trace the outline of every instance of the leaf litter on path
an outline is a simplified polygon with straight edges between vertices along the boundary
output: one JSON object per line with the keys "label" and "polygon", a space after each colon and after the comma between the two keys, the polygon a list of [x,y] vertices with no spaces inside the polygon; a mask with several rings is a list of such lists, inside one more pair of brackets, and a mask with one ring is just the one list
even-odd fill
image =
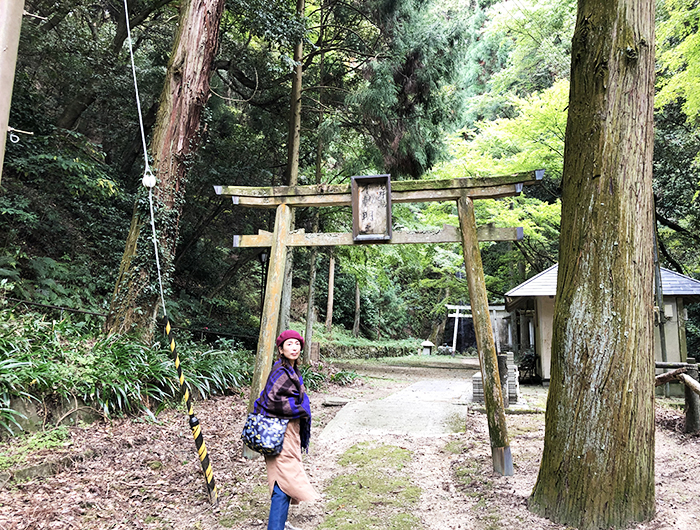
{"label": "leaf litter on path", "polygon": [[[196,403],[196,408],[219,492],[219,506],[210,506],[203,476],[185,412],[177,409],[160,413],[157,423],[149,422],[145,416],[71,427],[69,445],[29,456],[31,463],[63,459],[63,468],[57,474],[17,483],[8,479],[0,489],[0,530],[79,529],[265,529],[269,502],[263,459],[247,460],[241,457],[240,433],[246,414],[247,397],[244,392]],[[318,436],[341,407],[323,407],[324,399],[331,396],[370,402],[393,395],[421,379],[464,378],[464,371],[392,369],[385,377],[374,373],[347,386],[330,386],[311,395],[314,416],[311,452],[303,458],[311,481],[324,495],[322,502],[291,507],[289,523],[304,530],[329,528],[338,506],[333,484],[343,484],[343,478],[359,471],[338,461],[349,451],[357,452],[370,447],[396,448],[409,456],[400,469],[403,484],[370,501],[379,518],[344,522],[346,528],[366,528],[446,530],[483,530],[562,529],[567,528],[529,513],[526,502],[536,480],[544,434],[544,414],[520,414],[507,417],[515,470],[514,477],[499,477],[492,472],[486,417],[466,405],[453,424],[464,426],[460,431],[434,436],[375,432],[369,437],[351,433],[330,443],[319,443]],[[679,433],[680,411],[660,408],[657,418],[656,455],[657,493],[657,518],[630,528],[638,530],[659,530],[700,527],[700,507],[692,494],[698,489],[699,437]],[[371,473],[371,460],[362,472]],[[541,398],[541,387],[532,390]]]}

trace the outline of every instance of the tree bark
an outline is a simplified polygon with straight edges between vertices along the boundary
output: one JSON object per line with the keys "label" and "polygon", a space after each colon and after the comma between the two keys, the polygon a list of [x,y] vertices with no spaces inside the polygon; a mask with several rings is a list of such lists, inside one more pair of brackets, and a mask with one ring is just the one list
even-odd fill
{"label": "tree bark", "polygon": [[331,247],[330,253],[329,268],[328,290],[327,305],[325,327],[326,325],[326,333],[330,336],[332,328],[333,316],[333,305],[335,266],[335,256]]}
{"label": "tree bark", "polygon": [[[298,171],[300,140],[301,114],[302,65],[303,53],[303,41],[300,41],[295,45],[293,57],[295,65],[294,73],[292,79],[292,84],[290,110],[290,120],[288,134],[288,150],[287,181],[289,186],[296,186],[298,179]],[[299,17],[304,16],[305,0],[297,0],[296,10]]]}
{"label": "tree bark", "polygon": [[316,268],[316,264],[318,252],[318,248],[314,247],[311,253],[309,267],[309,286],[307,302],[306,322],[305,333],[304,363],[310,364],[311,360],[311,345],[313,338],[313,326],[315,313],[314,309],[315,301],[315,284],[317,272]]}
{"label": "tree bark", "polygon": [[[201,113],[209,97],[209,79],[218,41],[219,26],[224,6],[224,0],[183,0],[180,5],[180,22],[162,93],[150,150],[153,157],[153,168],[159,182],[153,190],[161,265],[167,286],[177,241],[185,191],[187,168],[199,142],[199,129]],[[146,338],[152,335],[159,302],[153,247],[148,238],[149,233],[142,234],[140,228],[147,218],[146,210],[135,207],[132,224],[122,263],[122,268],[114,292],[105,326],[106,333],[118,333],[138,329]],[[144,205],[143,194],[137,204]]]}
{"label": "tree bark", "polygon": [[79,119],[85,111],[96,99],[96,93],[80,94],[68,104],[59,118],[56,123],[57,127],[68,129],[73,129]]}
{"label": "tree bark", "polygon": [[356,280],[355,299],[355,311],[353,329],[353,335],[356,339],[359,335],[360,321],[360,314],[361,308],[360,303],[361,299],[360,294],[360,288],[359,281]]}
{"label": "tree bark", "polygon": [[559,268],[552,348],[552,375],[546,414],[545,445],[538,478],[530,500],[530,509],[557,522],[583,529],[626,527],[628,523],[649,520],[655,513],[654,465],[653,244],[653,204],[651,182],[653,138],[654,44],[654,2],[650,0],[580,0],[572,50],[571,87],[565,146]]}

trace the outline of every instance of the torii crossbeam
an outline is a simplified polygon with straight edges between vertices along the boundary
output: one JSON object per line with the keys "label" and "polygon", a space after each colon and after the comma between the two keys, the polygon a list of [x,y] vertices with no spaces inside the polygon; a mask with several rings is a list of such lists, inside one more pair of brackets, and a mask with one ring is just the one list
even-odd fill
{"label": "torii crossbeam", "polygon": [[[502,176],[437,180],[402,181],[390,182],[389,176],[353,177],[353,185],[325,185],[274,187],[214,186],[218,195],[231,197],[235,205],[258,208],[276,208],[274,233],[262,231],[256,235],[234,235],[234,247],[270,247],[269,269],[254,373],[249,400],[249,411],[264,385],[273,362],[284,278],[287,248],[293,246],[328,246],[362,244],[356,234],[328,233],[308,234],[303,231],[291,231],[291,207],[353,206],[353,216],[359,218],[356,209],[361,208],[357,199],[357,179],[365,178],[375,186],[380,177],[386,177],[386,190],[368,192],[367,196],[378,196],[387,202],[389,213],[392,203],[424,202],[453,200],[457,202],[460,227],[445,226],[439,231],[405,232],[391,232],[391,221],[389,217],[387,234],[382,237],[382,244],[429,243],[458,242],[462,243],[483,384],[494,470],[502,475],[513,475],[513,467],[507,432],[495,347],[479,246],[479,240],[504,241],[522,239],[522,228],[496,228],[488,226],[476,228],[473,199],[494,198],[519,195],[524,185],[535,183],[543,178],[544,169]],[[244,449],[244,456],[251,458],[257,455]]]}

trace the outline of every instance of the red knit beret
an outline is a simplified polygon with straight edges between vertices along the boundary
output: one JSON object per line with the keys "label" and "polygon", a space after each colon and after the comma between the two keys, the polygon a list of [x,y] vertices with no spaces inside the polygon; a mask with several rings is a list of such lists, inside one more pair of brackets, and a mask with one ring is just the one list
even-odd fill
{"label": "red knit beret", "polygon": [[304,347],[304,340],[302,336],[297,332],[293,330],[286,330],[279,335],[276,340],[276,344],[278,347],[282,346],[284,342],[288,339],[295,339],[299,340],[302,348]]}

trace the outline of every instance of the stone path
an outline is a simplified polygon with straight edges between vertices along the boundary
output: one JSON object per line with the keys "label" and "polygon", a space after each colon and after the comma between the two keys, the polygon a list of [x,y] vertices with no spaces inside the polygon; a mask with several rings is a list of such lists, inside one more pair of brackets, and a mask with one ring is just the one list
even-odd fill
{"label": "stone path", "polygon": [[351,435],[365,436],[369,439],[379,435],[388,434],[419,436],[439,436],[454,432],[454,419],[466,413],[466,404],[471,401],[471,382],[465,378],[464,380],[422,380],[385,398],[373,401],[355,401],[345,405],[319,435],[318,441],[323,443],[336,441]]}

